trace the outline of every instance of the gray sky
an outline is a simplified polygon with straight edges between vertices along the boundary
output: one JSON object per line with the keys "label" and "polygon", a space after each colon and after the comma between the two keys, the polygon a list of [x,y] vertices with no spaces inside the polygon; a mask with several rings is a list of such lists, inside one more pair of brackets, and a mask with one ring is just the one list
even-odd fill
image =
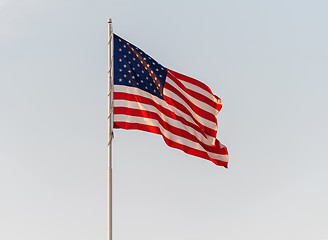
{"label": "gray sky", "polygon": [[113,148],[114,174],[114,239],[171,240],[226,239],[277,240],[328,240],[328,203],[327,102],[328,58],[327,1],[278,0],[190,1],[141,1],[123,0],[117,1],[65,0],[0,0],[0,219],[0,239],[55,240],[73,240],[106,239],[107,235],[107,109],[107,18],[112,17],[114,32],[139,47],[166,67],[198,79],[207,84],[224,102],[219,118],[219,138],[228,148],[230,155],[229,169],[218,167],[210,162],[168,147],[158,135],[137,131],[116,130]]}

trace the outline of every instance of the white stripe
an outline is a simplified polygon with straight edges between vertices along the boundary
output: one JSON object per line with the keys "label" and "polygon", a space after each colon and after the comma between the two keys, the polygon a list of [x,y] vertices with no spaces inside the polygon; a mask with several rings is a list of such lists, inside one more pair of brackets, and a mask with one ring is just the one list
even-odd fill
{"label": "white stripe", "polygon": [[[215,116],[217,115],[219,111],[208,104],[206,102],[199,100],[196,98],[192,96],[179,87],[175,82],[168,77],[166,79],[166,84],[169,84],[176,89],[182,94],[192,103],[196,106],[201,108],[202,109]],[[208,101],[212,101],[212,102],[214,101],[210,100]]]}
{"label": "white stripe", "polygon": [[[157,97],[157,96],[151,94],[138,88],[121,85],[114,85],[114,92],[117,92],[128,93],[141,96],[149,99],[160,105],[168,110],[173,112],[177,115],[183,118],[187,121],[196,125],[199,126],[199,124],[192,119],[189,115],[181,111],[175,107],[171,105],[170,105],[162,99]],[[195,116],[193,117],[205,126],[212,129],[216,131],[218,127],[216,124],[211,121],[209,121],[197,115],[193,115]],[[174,97],[177,96],[173,93],[172,93]],[[165,92],[165,87],[164,90],[164,94],[167,95]],[[116,100],[114,98],[114,106]],[[201,122],[205,122],[205,124],[204,124]]]}
{"label": "white stripe", "polygon": [[[114,108],[117,107],[124,107],[132,109],[142,110],[155,113],[165,122],[166,122],[172,126],[186,131],[190,133],[194,136],[200,141],[206,145],[210,146],[214,146],[215,144],[216,138],[212,137],[208,135],[205,137],[198,131],[192,127],[189,126],[185,124],[180,121],[170,117],[161,112],[159,109],[154,106],[147,104],[133,101],[123,100],[115,100],[114,103]],[[114,116],[114,122],[115,120],[115,114]]]}
{"label": "white stripe", "polygon": [[[206,97],[212,101],[214,101],[214,102],[222,105],[222,103],[223,103],[221,99],[217,99],[213,94],[206,90],[198,86],[179,78],[172,73],[170,73],[174,76],[187,88],[194,91],[199,93]],[[193,80],[197,81],[196,79]]]}
{"label": "white stripe", "polygon": [[171,140],[175,142],[194,149],[207,153],[210,158],[221,161],[228,162],[227,156],[207,151],[199,144],[188,139],[178,136],[167,130],[158,122],[158,120],[140,117],[137,117],[129,115],[119,114],[115,114],[115,122],[121,122],[136,123],[151,126],[159,127],[162,134],[162,135]]}
{"label": "white stripe", "polygon": [[[209,128],[217,130],[217,124],[213,122],[202,117],[193,111],[192,109],[186,102],[173,92],[164,87],[164,92],[163,90],[164,95],[180,103],[187,108],[187,109],[196,120],[197,121],[203,125],[209,127]],[[181,113],[182,111],[178,109],[178,112]]]}

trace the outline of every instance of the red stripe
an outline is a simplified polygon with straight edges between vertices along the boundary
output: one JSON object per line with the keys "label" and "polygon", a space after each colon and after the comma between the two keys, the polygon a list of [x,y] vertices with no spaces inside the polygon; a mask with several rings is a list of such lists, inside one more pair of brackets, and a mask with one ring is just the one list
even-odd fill
{"label": "red stripe", "polygon": [[216,139],[215,144],[216,148],[219,148],[221,153],[220,154],[224,155],[228,155],[228,152],[226,147],[221,147],[221,145],[219,141],[219,140]]}
{"label": "red stripe", "polygon": [[[198,132],[202,134],[205,138],[206,136],[204,132],[205,132],[211,136],[216,138],[216,130],[206,127],[198,122],[193,116],[187,113],[197,124],[192,123],[180,116],[175,114],[174,112],[169,110],[165,108],[148,98],[138,95],[131,94],[127,93],[118,92],[114,92],[114,99],[121,100],[126,100],[144,103],[155,107],[161,112],[166,115],[183,123],[184,124],[193,128]],[[184,106],[180,104],[182,108]],[[167,100],[171,101],[170,99]],[[174,104],[170,104],[173,105],[174,107]]]}
{"label": "red stripe", "polygon": [[[169,139],[162,135],[162,136],[164,140],[167,144],[168,146],[179,149],[183,151],[188,154],[203,158],[211,161],[217,165],[223,166],[227,168],[229,163],[215,159],[213,159],[205,152],[191,148],[181,144],[175,142]],[[115,128],[130,129],[142,130],[145,131],[150,132],[161,135],[161,130],[157,127],[146,125],[134,123],[120,122],[115,122],[114,126]]]}
{"label": "red stripe", "polygon": [[148,118],[157,120],[162,127],[168,131],[174,134],[183,138],[188,139],[198,144],[207,151],[210,152],[218,154],[226,154],[226,150],[223,148],[221,148],[220,144],[219,144],[212,146],[205,144],[194,135],[185,130],[176,127],[163,120],[157,113],[151,112],[145,110],[133,109],[126,107],[115,107],[114,110],[114,114],[123,114],[131,116],[135,116],[144,118]]}
{"label": "red stripe", "polygon": [[209,87],[203,83],[197,80],[187,76],[181,74],[169,69],[167,69],[168,71],[169,72],[178,79],[180,79],[184,81],[188,82],[197,86],[203,89],[208,92],[212,95],[219,99],[218,97],[214,95]]}
{"label": "red stripe", "polygon": [[[212,100],[205,96],[193,90],[188,88],[181,83],[174,75],[169,72],[167,74],[169,78],[173,81],[185,92],[198,100],[207,104],[218,111],[222,108],[222,104],[219,104],[213,100]],[[210,92],[209,92],[214,98],[218,98],[215,96]]]}
{"label": "red stripe", "polygon": [[[174,87],[171,85],[166,81],[164,87],[164,89],[166,89],[170,90],[171,91],[182,99],[195,113],[203,118],[204,118],[215,123],[217,123],[217,119],[216,119],[215,115],[197,106],[188,99],[179,91]],[[190,112],[189,115],[192,115]],[[164,95],[165,94],[165,90],[164,91]],[[166,94],[164,97],[164,99],[166,95],[167,96]]]}
{"label": "red stripe", "polygon": [[170,105],[174,106],[175,107],[186,114],[190,116],[202,129],[205,132],[209,135],[213,137],[216,137],[217,132],[218,131],[211,128],[209,128],[205,126],[195,119],[195,118],[185,106],[179,102],[175,100],[168,97],[169,96],[164,95],[165,102],[166,102]]}

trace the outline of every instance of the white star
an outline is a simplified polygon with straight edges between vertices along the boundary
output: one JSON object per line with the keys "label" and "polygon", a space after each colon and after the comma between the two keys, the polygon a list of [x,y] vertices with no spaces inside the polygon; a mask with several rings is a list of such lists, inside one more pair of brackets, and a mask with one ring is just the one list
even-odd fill
{"label": "white star", "polygon": [[152,86],[152,83],[150,83],[150,86]]}
{"label": "white star", "polygon": [[125,58],[128,56],[124,55],[124,59]]}
{"label": "white star", "polygon": [[120,53],[122,50],[120,47],[119,49]]}
{"label": "white star", "polygon": [[139,81],[142,83],[143,83],[143,80]]}
{"label": "white star", "polygon": [[132,79],[135,79],[135,76],[132,76]]}
{"label": "white star", "polygon": [[156,71],[159,71],[159,69],[156,69]]}
{"label": "white star", "polygon": [[129,73],[131,73],[131,70],[128,70]]}
{"label": "white star", "polygon": [[128,50],[128,54],[131,54],[130,50],[129,52]]}
{"label": "white star", "polygon": [[163,66],[162,68],[161,66],[161,70],[164,70]]}
{"label": "white star", "polygon": [[119,39],[119,43],[120,42],[123,40]]}
{"label": "white star", "polygon": [[155,62],[153,62],[153,65],[155,65]]}
{"label": "white star", "polygon": [[122,80],[120,77],[119,81],[121,82]]}
{"label": "white star", "polygon": [[148,89],[146,85],[145,89]]}
{"label": "white star", "polygon": [[127,65],[125,64],[123,66],[125,69]]}
{"label": "white star", "polygon": [[159,77],[162,77],[162,75],[159,75]]}
{"label": "white star", "polygon": [[124,48],[126,48],[126,45],[123,45]]}
{"label": "white star", "polygon": [[148,77],[146,77],[146,80],[148,80]]}
{"label": "white star", "polygon": [[119,62],[122,62],[122,59],[119,59]]}
{"label": "white star", "polygon": [[127,76],[126,74],[123,75],[125,79]]}
{"label": "white star", "polygon": [[131,80],[127,81],[131,84]]}
{"label": "white star", "polygon": [[122,72],[122,69],[119,69],[119,72]]}
{"label": "white star", "polygon": [[132,62],[128,61],[129,64],[132,64],[130,63]]}
{"label": "white star", "polygon": [[137,78],[138,77],[141,75],[137,74]]}

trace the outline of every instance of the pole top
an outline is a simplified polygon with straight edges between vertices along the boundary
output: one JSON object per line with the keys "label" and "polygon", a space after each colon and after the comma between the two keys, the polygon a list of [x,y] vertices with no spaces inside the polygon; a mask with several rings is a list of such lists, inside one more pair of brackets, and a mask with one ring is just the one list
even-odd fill
{"label": "pole top", "polygon": [[112,22],[111,18],[108,18],[108,23],[112,23]]}

